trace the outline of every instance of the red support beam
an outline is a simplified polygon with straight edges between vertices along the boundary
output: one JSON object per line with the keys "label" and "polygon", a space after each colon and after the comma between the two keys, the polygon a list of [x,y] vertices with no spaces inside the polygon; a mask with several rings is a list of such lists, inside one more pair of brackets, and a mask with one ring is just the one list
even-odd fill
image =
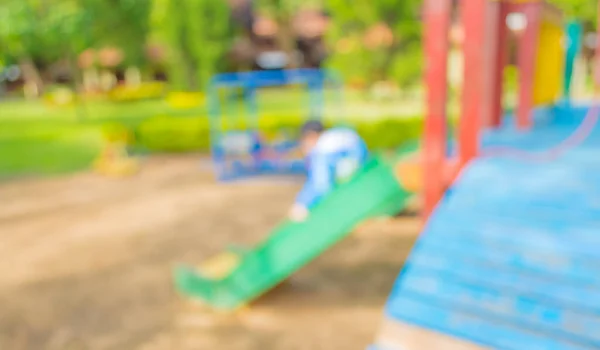
{"label": "red support beam", "polygon": [[484,61],[486,57],[490,57],[489,48],[485,44],[486,19],[487,15],[486,6],[487,0],[470,0],[462,2],[462,18],[464,22],[464,71],[461,118],[459,124],[458,136],[459,140],[459,167],[461,168],[478,155],[480,127],[482,123],[481,119],[484,106],[485,89],[485,66]]}
{"label": "red support beam", "polygon": [[489,79],[486,84],[490,90],[485,103],[491,107],[485,109],[483,120],[487,127],[496,128],[500,126],[503,112],[503,73],[508,60],[508,29],[506,23],[506,19],[509,12],[509,8],[507,3],[500,1],[497,1],[488,3],[489,19],[488,23],[489,29],[489,37],[485,44],[489,46],[489,52],[490,57],[489,61],[486,60],[490,66],[486,68]]}
{"label": "red support beam", "polygon": [[519,41],[518,54],[519,84],[519,96],[516,119],[518,129],[526,130],[530,128],[532,124],[531,115],[534,105],[534,91],[535,65],[540,24],[542,16],[543,3],[535,3],[525,3],[521,5],[522,13],[527,17],[527,25]]}
{"label": "red support beam", "polygon": [[600,86],[600,0],[598,2],[597,15],[598,19],[597,28],[597,33],[595,54],[594,61],[594,82],[597,90]]}
{"label": "red support beam", "polygon": [[445,188],[443,175],[445,163],[447,128],[446,104],[447,100],[447,79],[449,40],[448,34],[450,26],[452,0],[425,0],[424,13],[425,22],[424,29],[424,46],[426,58],[425,81],[427,89],[426,104],[426,114],[423,147],[424,206],[423,214],[425,218],[429,216],[441,198]]}

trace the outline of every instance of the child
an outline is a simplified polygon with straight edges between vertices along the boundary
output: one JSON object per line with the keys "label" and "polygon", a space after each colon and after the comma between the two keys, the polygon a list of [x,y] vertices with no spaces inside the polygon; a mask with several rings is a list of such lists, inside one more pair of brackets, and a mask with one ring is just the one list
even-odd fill
{"label": "child", "polygon": [[366,161],[368,157],[368,151],[365,143],[354,130],[343,128],[336,128],[325,131],[322,122],[313,120],[305,123],[301,130],[301,150],[307,156],[308,170],[308,178],[302,190],[298,195],[289,215],[290,220],[298,222],[303,221],[308,217],[311,208],[338,183],[348,180]]}

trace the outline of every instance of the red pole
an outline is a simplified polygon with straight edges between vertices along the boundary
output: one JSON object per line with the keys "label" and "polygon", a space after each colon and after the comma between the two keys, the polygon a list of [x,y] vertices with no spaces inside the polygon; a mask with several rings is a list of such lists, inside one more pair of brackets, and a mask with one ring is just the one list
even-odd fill
{"label": "red pole", "polygon": [[462,15],[464,23],[464,70],[462,104],[461,117],[459,125],[459,167],[461,168],[478,154],[479,134],[484,103],[484,58],[491,57],[485,45],[486,0],[469,0],[463,2]]}
{"label": "red pole", "polygon": [[597,37],[594,61],[595,59],[594,72],[595,81],[596,88],[597,90],[600,86],[600,0],[598,2],[598,7],[597,14],[598,18],[597,22]]}
{"label": "red pole", "polygon": [[449,34],[452,0],[426,0],[424,10],[425,23],[424,32],[424,38],[426,66],[425,71],[425,81],[427,89],[426,104],[426,114],[423,147],[424,204],[424,217],[427,218],[431,213],[443,195],[444,187],[443,171],[445,162],[447,121],[446,114],[447,90],[447,71],[449,43]]}
{"label": "red pole", "polygon": [[489,70],[490,74],[489,88],[491,89],[489,97],[490,99],[490,108],[487,110],[489,114],[483,117],[483,119],[488,127],[496,128],[500,126],[503,112],[502,102],[503,98],[503,74],[508,58],[508,29],[506,25],[506,19],[509,13],[507,4],[501,1],[495,1],[488,4],[490,15],[490,39],[485,41],[491,45],[492,54],[490,52],[490,66]]}
{"label": "red pole", "polygon": [[534,106],[533,96],[534,88],[535,65],[540,23],[541,19],[542,3],[526,3],[521,5],[523,13],[527,19],[527,25],[522,36],[519,41],[518,56],[519,78],[519,98],[517,110],[517,127],[520,129],[529,129],[532,123],[530,116]]}

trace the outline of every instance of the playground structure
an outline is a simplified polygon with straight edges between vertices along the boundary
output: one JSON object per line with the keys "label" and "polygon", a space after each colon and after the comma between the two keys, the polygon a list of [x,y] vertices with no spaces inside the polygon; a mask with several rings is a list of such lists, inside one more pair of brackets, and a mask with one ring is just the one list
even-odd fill
{"label": "playground structure", "polygon": [[379,157],[372,160],[352,179],[338,187],[312,210],[308,219],[301,223],[284,222],[271,233],[268,238],[252,249],[233,247],[227,251],[210,259],[197,268],[181,266],[176,269],[174,277],[176,287],[181,294],[201,301],[211,307],[223,311],[236,311],[283,282],[293,273],[349,234],[356,225],[368,218],[394,215],[402,210],[412,196],[403,183],[404,178],[395,174],[394,167],[414,150],[408,147],[397,156],[387,158]]}
{"label": "playground structure", "polygon": [[583,29],[580,23],[573,21],[568,23],[566,31],[566,35],[567,45],[565,63],[565,75],[563,83],[563,96],[567,97],[571,95],[573,75],[574,75],[575,63],[577,57],[581,50],[582,44]]}
{"label": "playground structure", "polygon": [[96,172],[102,175],[112,177],[124,177],[132,175],[139,171],[139,164],[138,160],[130,155],[127,149],[128,140],[130,136],[127,132],[124,131],[115,135],[107,136],[104,138],[102,149],[98,157],[93,163],[93,167]]}
{"label": "playground structure", "polygon": [[[600,243],[595,233],[600,227],[597,165],[589,161],[599,150],[598,107],[576,107],[568,102],[573,61],[579,50],[580,29],[577,24],[564,25],[559,11],[543,1],[467,1],[460,4],[465,33],[464,50],[465,67],[461,118],[458,135],[458,153],[453,160],[446,159],[446,106],[447,34],[452,7],[450,0],[425,1],[428,108],[421,160],[423,181],[419,183],[424,193],[426,225],[392,290],[385,308],[385,318],[372,350],[453,349],[591,349],[600,347],[598,309],[597,250]],[[507,35],[506,20],[509,13],[521,13],[527,20],[518,42],[519,102],[514,118],[502,123],[502,75],[506,62]],[[560,44],[564,36],[570,39],[566,48]]]}
{"label": "playground structure", "polygon": [[[446,159],[447,122],[446,117],[447,81],[447,66],[449,42],[446,34],[449,30],[451,5],[446,1],[432,1],[427,2],[428,13],[426,17],[425,50],[430,63],[424,77],[428,88],[427,103],[428,107],[423,144],[423,172],[428,177],[424,179],[424,217],[428,216],[439,201],[445,190],[464,166],[479,155],[479,145],[481,130],[485,127],[493,129],[501,126],[502,119],[503,73],[507,64],[509,41],[507,19],[510,14],[518,14],[524,18],[526,25],[516,38],[519,95],[514,121],[518,130],[526,131],[532,127],[532,112],[535,106],[550,105],[563,98],[568,99],[566,84],[570,82],[571,69],[565,66],[565,60],[572,68],[572,60],[568,60],[563,45],[564,24],[560,11],[544,1],[488,1],[480,0],[463,3],[461,10],[464,32],[463,50],[465,67],[460,120],[457,135],[458,150],[455,159]],[[568,50],[570,57],[577,54],[578,43],[574,40],[568,44],[575,49]]]}
{"label": "playground structure", "polygon": [[[446,34],[449,23],[450,3],[432,1],[428,6],[426,49],[431,61],[426,76],[429,88],[428,103],[429,109],[422,153],[418,155],[414,149],[402,152],[399,158],[377,158],[350,182],[339,187],[314,209],[307,221],[299,224],[285,222],[271,234],[267,240],[250,250],[234,248],[208,261],[198,268],[181,266],[175,272],[175,283],[181,294],[198,299],[214,308],[231,311],[240,308],[283,281],[292,273],[347,235],[355,225],[368,218],[398,213],[405,206],[412,194],[423,191],[425,196],[425,218],[429,217],[445,191],[462,168],[479,154],[479,135],[483,126],[480,120],[487,120],[489,126],[496,128],[500,127],[502,72],[505,62],[499,53],[506,44],[504,21],[509,10],[499,3],[489,3],[489,16],[496,15],[496,21],[476,15],[479,10],[483,11],[487,2],[467,2],[463,14],[467,19],[465,49],[465,80],[462,115],[459,127],[457,159],[447,160],[446,138],[445,83],[440,77],[445,77],[448,42]],[[515,122],[519,129],[530,129],[532,125],[531,113],[536,105],[550,105],[562,99],[565,53],[560,45],[563,35],[559,35],[560,13],[548,5],[537,3],[533,6],[520,3],[511,5],[510,9],[522,11],[530,20],[521,38],[519,58],[520,78],[520,102]],[[246,154],[254,154],[250,150],[258,150],[255,133],[241,133],[250,139],[242,148]],[[215,159],[223,164],[220,130],[215,130]],[[252,173],[238,165],[238,169],[226,171],[221,169],[221,178],[231,178],[238,174],[246,175]],[[238,76],[225,76],[217,79],[222,84],[241,85]],[[536,60],[544,61],[544,68],[559,72],[548,74],[536,67]],[[478,30],[484,23],[490,26],[487,33],[492,33],[497,40],[482,35],[487,31]],[[490,63],[487,59],[494,48],[498,57]],[[257,172],[257,167],[251,168],[261,160],[250,159],[250,168]],[[481,45],[485,41],[491,41],[494,45]],[[248,96],[254,95],[252,88]],[[213,92],[213,105],[216,97]]]}
{"label": "playground structure", "polygon": [[[259,132],[260,115],[257,94],[258,89],[268,87],[299,85],[305,86],[308,92],[308,110],[303,118],[323,118],[325,100],[324,91],[326,86],[331,86],[341,92],[341,83],[333,73],[322,70],[300,69],[296,70],[264,71],[219,74],[213,78],[208,92],[210,124],[211,150],[218,179],[224,181],[233,180],[252,176],[270,174],[304,174],[305,165],[297,147],[297,140],[289,133],[282,132],[270,141],[267,136]],[[231,109],[221,105],[220,94],[224,89],[226,93],[236,92],[235,88],[242,93],[246,110],[238,115]]]}
{"label": "playground structure", "polygon": [[[385,309],[386,317],[373,349],[384,350],[415,349],[481,349],[485,348],[528,349],[590,349],[600,347],[600,339],[594,332],[599,326],[597,260],[600,199],[598,166],[588,160],[600,146],[597,108],[575,107],[567,103],[570,51],[559,45],[564,35],[561,13],[544,2],[488,2],[484,0],[464,2],[462,12],[465,23],[465,73],[463,99],[455,159],[446,159],[446,70],[451,1],[432,0],[425,2],[428,104],[425,134],[420,155],[413,148],[397,157],[375,159],[349,182],[340,186],[320,203],[305,223],[285,223],[253,250],[232,249],[199,268],[179,267],[175,272],[175,283],[180,293],[197,299],[216,309],[230,311],[239,309],[285,280],[289,275],[347,235],[356,224],[371,217],[396,213],[404,207],[414,192],[424,193],[426,226],[392,291]],[[506,17],[510,12],[521,12],[528,20],[519,40],[519,104],[514,119],[502,119],[502,75],[507,36]],[[550,157],[514,157],[519,152],[487,153],[493,147],[542,151],[566,139],[573,140]]]}

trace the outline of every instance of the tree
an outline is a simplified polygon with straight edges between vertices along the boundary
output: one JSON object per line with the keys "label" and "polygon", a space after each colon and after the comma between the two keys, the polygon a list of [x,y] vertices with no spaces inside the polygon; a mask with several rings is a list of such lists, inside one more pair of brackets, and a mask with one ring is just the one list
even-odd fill
{"label": "tree", "polygon": [[140,66],[146,62],[145,57],[145,52],[147,41],[150,31],[150,18],[152,7],[152,1],[146,0],[78,0],[82,7],[86,8],[86,12],[90,17],[90,26],[88,31],[93,39],[93,46],[97,47],[106,46],[116,47],[120,49],[124,52],[125,64]]}
{"label": "tree", "polygon": [[[421,0],[355,0],[350,7],[346,0],[326,0],[329,8],[333,14],[333,23],[330,38],[335,44],[334,56],[331,60],[331,65],[355,78],[363,79],[368,83],[372,83],[378,80],[391,78],[403,85],[409,85],[419,79],[421,72],[421,31],[420,12]],[[391,40],[386,39],[391,33]]]}
{"label": "tree", "polygon": [[154,17],[155,23],[162,28],[160,37],[166,42],[170,53],[169,76],[174,86],[183,89],[202,89],[213,74],[223,70],[226,64],[224,57],[231,44],[234,35],[229,18],[229,9],[225,1],[207,0],[161,0],[157,5],[164,6],[164,15]]}
{"label": "tree", "polygon": [[149,32],[149,17],[152,2],[145,0],[4,0],[0,12],[0,44],[5,50],[5,54],[19,61],[25,73],[26,79],[38,76],[36,64],[47,64],[62,59],[67,59],[73,63],[73,71],[77,70],[75,63],[77,54],[91,47],[112,46],[122,49],[125,53],[126,63],[138,65],[145,63],[145,52],[146,38]]}
{"label": "tree", "polygon": [[0,44],[4,49],[5,56],[19,63],[27,85],[38,94],[43,91],[43,83],[38,70],[37,64],[46,64],[72,55],[79,49],[79,45],[85,45],[84,30],[88,25],[85,9],[81,7],[77,0],[49,0],[45,1],[23,0],[6,0],[0,10]]}
{"label": "tree", "polygon": [[549,2],[555,5],[560,9],[568,16],[583,22],[585,26],[589,29],[593,29],[593,27],[597,21],[598,12],[597,14],[598,2],[595,0],[550,0]]}

